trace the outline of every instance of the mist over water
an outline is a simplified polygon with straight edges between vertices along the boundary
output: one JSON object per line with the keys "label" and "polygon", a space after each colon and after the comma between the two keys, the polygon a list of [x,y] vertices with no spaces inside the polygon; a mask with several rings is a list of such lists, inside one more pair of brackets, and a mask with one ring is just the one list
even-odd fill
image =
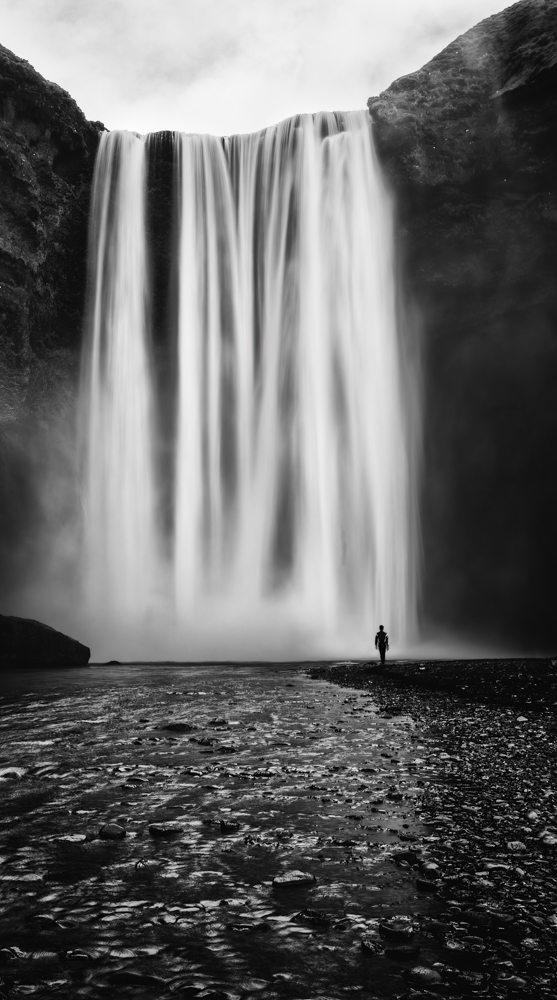
{"label": "mist over water", "polygon": [[[416,540],[413,526],[414,466],[405,408],[400,342],[397,330],[391,205],[374,154],[368,112],[300,116],[258,133],[225,139],[174,133],[174,215],[176,223],[175,316],[165,364],[177,373],[169,400],[157,379],[150,302],[150,257],[146,229],[147,138],[120,131],[103,135],[96,165],[92,203],[91,276],[82,382],[83,486],[83,616],[100,636],[92,655],[120,658],[293,658],[369,654],[378,623],[385,624],[395,648],[409,646],[416,625]],[[171,461],[160,462],[161,444]]]}

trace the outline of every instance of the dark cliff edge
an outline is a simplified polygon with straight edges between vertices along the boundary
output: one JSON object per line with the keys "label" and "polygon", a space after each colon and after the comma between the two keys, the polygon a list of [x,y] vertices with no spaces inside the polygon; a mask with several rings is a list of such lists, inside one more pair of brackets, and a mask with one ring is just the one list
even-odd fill
{"label": "dark cliff edge", "polygon": [[463,34],[419,71],[398,80],[369,103],[378,154],[396,194],[398,209],[397,238],[409,312],[422,341],[424,414],[421,507],[423,538],[423,583],[422,614],[426,628],[439,626],[530,651],[554,651],[557,646],[557,461],[557,18],[557,0],[524,0]]}
{"label": "dark cliff edge", "polygon": [[[70,460],[68,429],[74,409],[85,290],[88,211],[95,156],[103,124],[88,122],[70,95],[38,74],[28,63],[0,45],[0,596],[10,593],[17,579],[27,576],[35,558],[37,541],[33,527],[50,516],[36,486],[47,463],[59,466],[61,475]],[[58,510],[57,516],[63,517],[66,500],[51,495],[45,503]]]}

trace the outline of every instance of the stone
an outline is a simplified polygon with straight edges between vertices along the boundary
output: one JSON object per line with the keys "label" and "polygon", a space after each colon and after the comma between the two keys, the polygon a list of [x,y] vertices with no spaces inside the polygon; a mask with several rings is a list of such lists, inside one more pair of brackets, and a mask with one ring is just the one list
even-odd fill
{"label": "stone", "polygon": [[293,916],[293,921],[308,924],[315,926],[326,927],[330,926],[331,922],[331,917],[326,913],[309,908],[306,908]]}
{"label": "stone", "polygon": [[426,966],[416,966],[404,974],[408,981],[414,985],[427,987],[440,985],[442,982],[442,976],[436,970]]}
{"label": "stone", "polygon": [[21,667],[49,667],[84,666],[89,662],[90,649],[76,640],[67,636],[45,624],[29,619],[0,615],[0,669],[11,669]]}
{"label": "stone", "polygon": [[0,780],[17,780],[22,778],[27,771],[27,768],[18,766],[8,766],[0,769]]}
{"label": "stone", "polygon": [[379,956],[384,954],[384,947],[380,939],[374,936],[368,935],[361,939],[361,947],[363,951]]}
{"label": "stone", "polygon": [[420,858],[414,851],[408,850],[398,851],[393,855],[393,861],[398,865],[407,865],[410,867],[415,867],[421,864]]}
{"label": "stone", "polygon": [[239,830],[240,826],[239,822],[232,820],[220,820],[220,833],[231,833]]}
{"label": "stone", "polygon": [[388,940],[398,942],[409,942],[412,938],[414,934],[414,926],[412,922],[402,920],[398,918],[394,918],[389,920],[385,920],[380,923],[378,929],[380,935]]}
{"label": "stone", "polygon": [[487,931],[490,929],[494,920],[494,914],[483,910],[468,909],[463,911],[460,918],[462,922],[467,923],[477,928]]}
{"label": "stone", "polygon": [[436,883],[430,880],[421,878],[416,880],[416,887],[419,892],[433,894],[437,892],[437,887]]}
{"label": "stone", "polygon": [[183,827],[178,823],[174,821],[167,821],[169,822],[154,823],[149,825],[149,834],[156,839],[170,839],[177,836],[183,832]]}
{"label": "stone", "polygon": [[294,870],[275,877],[272,882],[273,887],[280,889],[284,889],[295,888],[299,886],[315,884],[317,880],[312,874],[298,870]]}
{"label": "stone", "polygon": [[503,973],[498,978],[498,983],[511,990],[519,990],[526,989],[528,985],[527,981],[517,975],[510,975]]}
{"label": "stone", "polygon": [[440,873],[440,866],[433,862],[427,862],[420,865],[421,872],[426,879],[435,879],[439,877]]}
{"label": "stone", "polygon": [[107,840],[121,840],[125,838],[126,834],[125,828],[115,823],[108,823],[101,827],[98,835],[100,839]]}

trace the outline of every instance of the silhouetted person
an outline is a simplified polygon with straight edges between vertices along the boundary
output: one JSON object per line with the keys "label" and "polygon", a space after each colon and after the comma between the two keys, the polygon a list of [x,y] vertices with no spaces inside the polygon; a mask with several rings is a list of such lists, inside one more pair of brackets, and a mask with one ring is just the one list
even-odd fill
{"label": "silhouetted person", "polygon": [[389,646],[388,634],[384,630],[383,625],[380,625],[375,637],[375,648],[379,650],[381,663],[385,663],[385,654]]}

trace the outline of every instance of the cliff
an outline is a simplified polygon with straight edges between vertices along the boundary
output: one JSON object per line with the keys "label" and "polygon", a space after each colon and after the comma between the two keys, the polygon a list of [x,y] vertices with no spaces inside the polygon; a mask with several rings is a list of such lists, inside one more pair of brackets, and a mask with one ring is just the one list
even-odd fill
{"label": "cliff", "polygon": [[86,271],[87,226],[91,182],[101,123],[89,123],[68,93],[39,75],[28,63],[0,45],[0,567],[0,592],[10,592],[18,575],[33,561],[29,526],[43,516],[34,481],[47,459],[64,465],[68,444],[52,446],[52,427],[62,428],[73,410],[81,337]]}
{"label": "cliff", "polygon": [[421,513],[423,533],[424,622],[530,650],[555,649],[557,641],[557,519],[555,515],[557,427],[557,278],[557,0],[524,0],[463,34],[419,71],[398,80],[369,104],[378,153],[398,199],[397,233],[403,282],[409,300],[410,332],[421,334],[424,414]]}

